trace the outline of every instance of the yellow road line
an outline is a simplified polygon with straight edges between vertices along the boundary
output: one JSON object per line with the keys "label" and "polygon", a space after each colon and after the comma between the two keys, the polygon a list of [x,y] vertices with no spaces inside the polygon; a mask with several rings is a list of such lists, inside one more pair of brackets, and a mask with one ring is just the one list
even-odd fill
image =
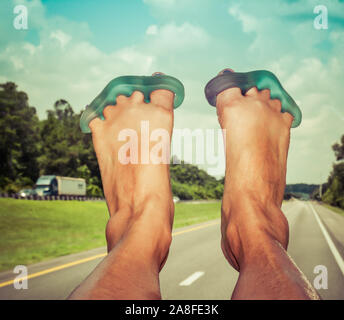
{"label": "yellow road line", "polygon": [[[26,279],[26,280],[47,274],[53,272],[67,268],[73,266],[80,264],[100,258],[104,257],[108,254],[106,253],[101,253],[103,254],[98,254],[87,258],[81,259],[54,267],[47,269],[31,274],[26,277],[24,277],[7,281],[0,283],[0,288],[6,286],[13,284],[15,280],[20,281]],[[172,233],[172,236],[174,236],[185,233],[197,230],[220,223],[218,221],[216,222],[210,223],[203,225],[184,230],[178,232]]]}
{"label": "yellow road line", "polygon": [[[73,266],[86,262],[94,260],[98,258],[106,256],[106,253],[102,253],[104,254],[100,254],[96,255],[83,259],[78,260],[51,268],[43,270],[42,271],[31,274],[26,277],[24,277],[16,279],[16,281],[33,278],[46,274],[56,271]],[[11,284],[15,281],[14,280],[10,280],[5,282],[0,283],[0,288]]]}
{"label": "yellow road line", "polygon": [[219,223],[219,221],[217,221],[215,222],[202,225],[192,228],[184,230],[178,232],[172,233],[172,236],[174,236],[185,233],[197,230],[202,229],[206,227],[214,225]]}

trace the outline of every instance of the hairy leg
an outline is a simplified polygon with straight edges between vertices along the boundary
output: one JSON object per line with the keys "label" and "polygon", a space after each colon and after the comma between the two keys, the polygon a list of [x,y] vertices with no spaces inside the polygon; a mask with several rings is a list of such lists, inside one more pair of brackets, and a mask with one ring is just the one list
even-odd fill
{"label": "hairy leg", "polygon": [[[167,257],[170,244],[174,210],[170,185],[169,168],[169,163],[153,163],[149,157],[142,161],[140,147],[144,146],[146,141],[141,132],[142,121],[149,125],[149,135],[156,129],[163,129],[169,136],[168,141],[152,142],[148,147],[150,152],[158,142],[167,152],[165,156],[169,160],[170,141],[173,125],[173,104],[174,94],[167,90],[156,90],[151,95],[151,102],[146,104],[142,92],[134,92],[130,97],[118,96],[116,102],[116,106],[107,106],[104,110],[104,121],[97,118],[91,121],[90,125],[94,147],[96,152],[101,173],[103,186],[110,217],[106,229],[106,236],[108,248],[108,254],[84,282],[71,293],[70,299],[160,299],[159,273]],[[123,142],[119,138],[122,134],[137,132],[137,146],[133,141],[131,150],[124,155],[129,155],[138,160],[138,163],[126,163],[120,150],[128,141]],[[134,151],[138,145],[138,152]]]}
{"label": "hairy leg", "polygon": [[258,91],[255,87],[251,89],[243,96],[239,88],[232,88],[224,91],[217,96],[217,113],[221,127],[226,130],[225,136],[226,154],[226,168],[225,187],[222,205],[222,249],[225,256],[231,265],[240,272],[239,278],[231,299],[319,299],[318,295],[311,285],[286,252],[288,244],[289,234],[288,223],[281,209],[285,185],[287,157],[290,137],[290,129],[293,118],[287,113],[281,113],[281,101],[271,99],[269,90]]}

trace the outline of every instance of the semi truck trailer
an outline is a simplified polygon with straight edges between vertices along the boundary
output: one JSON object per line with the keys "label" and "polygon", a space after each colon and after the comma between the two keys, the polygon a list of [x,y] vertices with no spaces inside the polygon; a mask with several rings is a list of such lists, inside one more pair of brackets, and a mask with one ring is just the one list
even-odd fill
{"label": "semi truck trailer", "polygon": [[36,193],[40,196],[51,195],[60,195],[81,196],[86,196],[86,184],[85,179],[80,178],[66,177],[51,175],[45,175],[40,177],[39,177],[36,183],[35,188]]}

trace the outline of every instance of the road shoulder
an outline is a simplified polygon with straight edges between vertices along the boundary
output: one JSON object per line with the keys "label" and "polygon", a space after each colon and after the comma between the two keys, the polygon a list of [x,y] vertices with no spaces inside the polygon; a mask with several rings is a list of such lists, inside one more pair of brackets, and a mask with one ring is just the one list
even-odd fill
{"label": "road shoulder", "polygon": [[313,205],[321,220],[326,228],[338,250],[343,259],[344,257],[344,217],[337,213],[320,204],[321,203],[312,202]]}

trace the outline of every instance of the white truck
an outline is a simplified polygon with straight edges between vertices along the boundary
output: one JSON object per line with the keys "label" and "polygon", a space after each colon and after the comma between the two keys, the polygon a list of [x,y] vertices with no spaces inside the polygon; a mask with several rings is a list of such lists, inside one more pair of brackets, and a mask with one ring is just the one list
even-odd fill
{"label": "white truck", "polygon": [[60,195],[81,196],[86,196],[86,184],[85,179],[80,178],[66,177],[51,175],[45,175],[40,177],[39,177],[36,183],[35,188],[36,193],[40,196],[51,195]]}

